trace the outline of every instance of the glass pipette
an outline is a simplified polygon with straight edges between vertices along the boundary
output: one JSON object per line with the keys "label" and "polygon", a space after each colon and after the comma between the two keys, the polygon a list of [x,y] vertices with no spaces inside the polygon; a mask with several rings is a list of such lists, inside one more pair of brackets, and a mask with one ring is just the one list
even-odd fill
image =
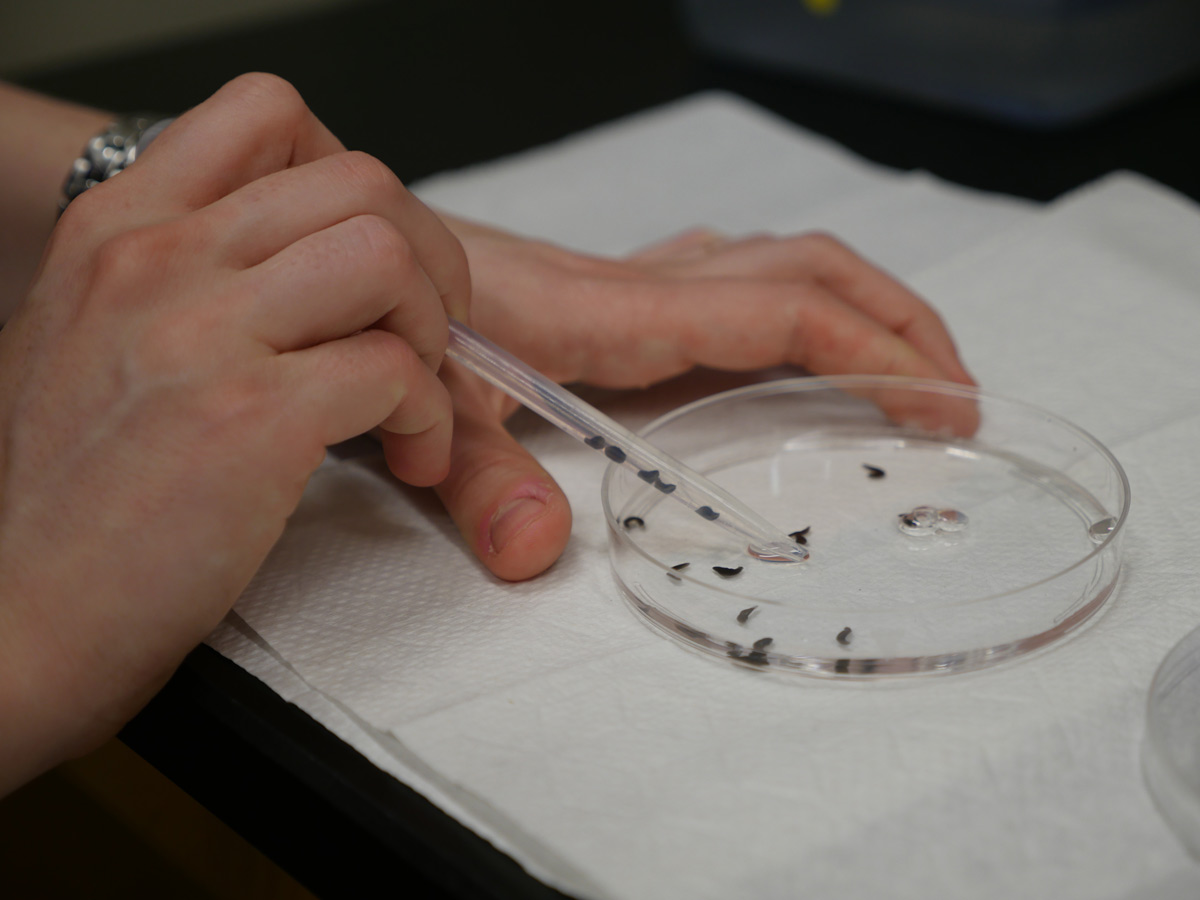
{"label": "glass pipette", "polygon": [[639,478],[670,498],[686,505],[696,514],[744,540],[747,552],[761,561],[796,562],[808,559],[809,552],[735,497],[673,457],[629,431],[598,410],[458,321],[451,320],[447,355],[567,433],[616,463],[634,470]]}

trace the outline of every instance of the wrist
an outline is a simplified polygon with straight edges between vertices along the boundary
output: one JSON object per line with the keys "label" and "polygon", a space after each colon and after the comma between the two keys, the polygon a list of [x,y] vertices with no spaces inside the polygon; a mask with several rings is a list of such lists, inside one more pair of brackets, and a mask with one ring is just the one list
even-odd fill
{"label": "wrist", "polygon": [[55,705],[51,683],[47,683],[41,661],[40,639],[19,601],[19,588],[0,573],[0,733],[5,737],[0,743],[0,798],[51,768],[69,755],[61,746],[49,714]]}
{"label": "wrist", "polygon": [[105,112],[56,100],[0,83],[0,114],[5,126],[0,129],[0,171],[21,173],[20,177],[0,179],[0,322],[5,321],[27,290],[55,222],[63,181],[83,145],[112,119],[111,115]]}

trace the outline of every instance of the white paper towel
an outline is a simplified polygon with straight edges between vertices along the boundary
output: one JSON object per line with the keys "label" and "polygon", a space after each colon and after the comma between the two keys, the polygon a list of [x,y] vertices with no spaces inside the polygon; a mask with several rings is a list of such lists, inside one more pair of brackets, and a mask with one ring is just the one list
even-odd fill
{"label": "white paper towel", "polygon": [[[1047,406],[1092,431],[1123,459],[1135,498],[1119,599],[1094,627],[1048,653],[991,671],[901,684],[838,685],[797,678],[773,680],[692,655],[650,633],[623,607],[608,572],[595,457],[525,414],[516,417],[516,432],[564,485],[577,515],[568,554],[545,576],[522,586],[493,580],[466,552],[428,494],[396,485],[375,457],[330,463],[319,471],[279,546],[236,608],[247,628],[224,627],[211,641],[392,772],[488,837],[549,883],[584,898],[919,896],[1191,897],[1200,893],[1200,877],[1150,805],[1136,767],[1145,692],[1158,661],[1200,618],[1188,519],[1200,503],[1192,456],[1200,434],[1200,211],[1141,178],[1116,176],[1037,215],[1024,206],[865,166],[823,143],[724,96],[690,101],[518,159],[432,182],[422,196],[436,204],[590,250],[616,252],[701,221],[731,230],[788,229],[824,210],[867,239],[866,253],[903,272],[913,243],[904,222],[923,220],[930,242],[963,253],[913,279],[947,317],[983,386]],[[691,388],[684,382],[657,393],[616,398],[610,411],[634,426]],[[681,145],[689,147],[687,171],[666,165]],[[713,189],[727,173],[744,193],[726,195]]]}
{"label": "white paper towel", "polygon": [[706,225],[733,236],[764,231],[784,233],[818,230],[834,233],[881,266],[906,277],[1026,218],[1035,207],[1028,201],[951,186],[922,172],[900,173],[858,159],[836,146],[736,97],[714,92],[697,95],[511,158],[427,179],[413,188],[423,200],[434,207],[587,252],[621,255],[694,225]]}

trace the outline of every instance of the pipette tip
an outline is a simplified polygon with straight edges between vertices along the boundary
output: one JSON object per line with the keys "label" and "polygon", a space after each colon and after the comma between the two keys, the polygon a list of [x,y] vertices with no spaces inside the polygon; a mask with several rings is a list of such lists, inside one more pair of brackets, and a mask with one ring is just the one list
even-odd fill
{"label": "pipette tip", "polygon": [[808,560],[810,555],[807,549],[792,542],[772,542],[757,546],[752,545],[747,548],[747,552],[756,559],[769,562],[802,562]]}

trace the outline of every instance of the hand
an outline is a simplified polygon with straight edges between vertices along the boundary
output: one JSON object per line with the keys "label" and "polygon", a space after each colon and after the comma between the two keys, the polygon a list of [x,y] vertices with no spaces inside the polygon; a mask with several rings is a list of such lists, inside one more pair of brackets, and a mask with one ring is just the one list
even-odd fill
{"label": "hand", "polygon": [[[444,216],[463,242],[473,273],[472,323],[476,329],[559,382],[583,382],[609,388],[642,387],[700,366],[742,371],[793,363],[817,374],[861,373],[907,375],[972,384],[938,315],[914,294],[828,236],[766,237],[726,240],[710,231],[695,230],[622,260],[599,259]],[[540,573],[558,558],[568,538],[571,519],[566,498],[551,477],[507,433],[502,424],[516,404],[465,370],[448,362],[441,373],[454,398],[455,420],[450,474],[436,489],[467,542],[490,570],[504,579],[519,580]],[[894,397],[875,397],[891,416],[971,434],[978,420],[970,402],[927,409],[899,408]]]}
{"label": "hand", "polygon": [[261,74],[236,80],[170,126],[132,167],[77,199],[59,221],[27,299],[0,335],[0,712],[0,790],[113,733],[158,688],[184,655],[220,621],[276,541],[326,446],[380,425],[387,434],[395,474],[414,484],[434,484],[447,473],[451,420],[450,396],[436,376],[447,339],[447,313],[466,315],[470,285],[462,247],[436,216],[411,196],[382,164],[362,154],[347,153],[286,83]]}

